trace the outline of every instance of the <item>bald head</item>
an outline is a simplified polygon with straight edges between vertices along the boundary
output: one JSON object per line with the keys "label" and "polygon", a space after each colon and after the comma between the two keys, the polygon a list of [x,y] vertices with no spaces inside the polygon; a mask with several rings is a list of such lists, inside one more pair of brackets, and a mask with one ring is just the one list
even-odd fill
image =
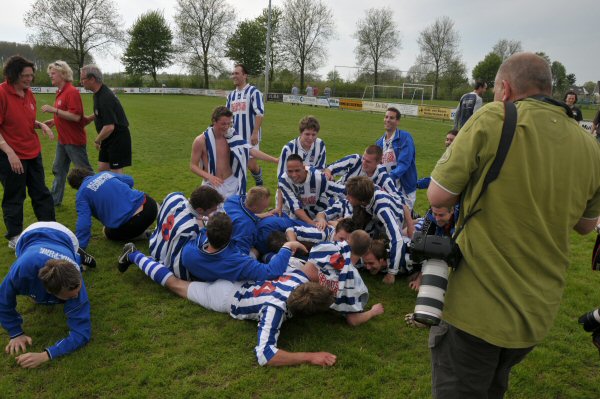
{"label": "bald head", "polygon": [[550,66],[546,60],[539,56],[533,53],[522,52],[513,55],[503,62],[498,71],[495,82],[495,100],[515,100],[533,95],[545,95],[550,96],[552,89],[552,78]]}

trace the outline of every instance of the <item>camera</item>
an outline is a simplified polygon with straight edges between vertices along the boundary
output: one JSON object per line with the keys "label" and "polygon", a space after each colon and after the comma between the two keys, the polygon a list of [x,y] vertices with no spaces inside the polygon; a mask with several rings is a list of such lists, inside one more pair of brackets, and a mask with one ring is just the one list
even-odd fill
{"label": "camera", "polygon": [[600,353],[600,309],[596,309],[586,313],[579,317],[578,322],[583,326],[584,330],[588,332],[592,332],[592,340],[593,344],[597,347]]}
{"label": "camera", "polygon": [[440,323],[444,304],[444,300],[448,279],[448,266],[456,267],[462,257],[458,246],[450,237],[427,234],[428,226],[421,231],[415,233],[408,249],[413,263],[422,263],[422,279],[417,298],[413,317],[418,322],[429,325],[436,325]]}

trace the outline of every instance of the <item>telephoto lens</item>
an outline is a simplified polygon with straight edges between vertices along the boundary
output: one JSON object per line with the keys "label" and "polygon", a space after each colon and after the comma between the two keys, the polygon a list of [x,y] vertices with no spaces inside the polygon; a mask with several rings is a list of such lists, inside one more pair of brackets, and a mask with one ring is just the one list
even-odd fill
{"label": "telephoto lens", "polygon": [[444,299],[447,286],[448,276],[448,264],[444,261],[440,259],[429,259],[423,262],[422,271],[422,280],[416,301],[414,313],[414,319],[418,322],[429,325],[438,325],[441,320],[444,303]]}
{"label": "telephoto lens", "polygon": [[578,321],[583,326],[584,330],[588,332],[592,332],[597,329],[600,325],[600,308],[586,313],[581,316]]}

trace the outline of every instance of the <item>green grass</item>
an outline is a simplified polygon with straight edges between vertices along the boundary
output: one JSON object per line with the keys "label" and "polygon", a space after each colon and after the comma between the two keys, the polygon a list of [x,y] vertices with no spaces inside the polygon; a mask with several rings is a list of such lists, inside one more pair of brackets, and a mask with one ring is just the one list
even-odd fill
{"label": "green grass", "polygon": [[[430,398],[430,370],[426,331],[408,329],[402,317],[413,309],[415,295],[402,279],[391,287],[382,285],[381,277],[363,276],[371,294],[370,304],[383,302],[385,314],[358,328],[349,328],[339,315],[331,314],[292,319],[284,324],[278,346],[293,351],[328,351],[338,355],[338,365],[327,369],[311,366],[284,368],[258,367],[252,350],[256,339],[256,322],[235,321],[225,314],[213,313],[177,297],[156,284],[134,267],[122,275],[116,269],[116,260],[122,245],[102,238],[100,224],[95,220],[89,251],[97,257],[98,267],[84,275],[92,307],[93,336],[89,344],[77,352],[46,364],[35,370],[21,370],[11,356],[0,356],[0,398],[72,398],[157,397],[322,398]],[[598,353],[576,321],[580,314],[600,304],[597,288],[600,276],[590,272],[589,261],[594,236],[580,237],[573,234],[571,264],[565,296],[555,324],[548,337],[512,373],[508,398],[600,398]],[[211,110],[224,99],[183,96],[121,95],[133,135],[134,165],[126,171],[135,178],[136,186],[160,201],[167,193],[178,190],[188,193],[201,182],[188,168],[192,140],[208,126]],[[306,114],[316,114],[322,125],[320,136],[327,144],[329,162],[349,153],[360,152],[382,133],[384,115],[268,103],[262,150],[277,156],[283,144],[297,135],[297,122]],[[32,350],[39,351],[64,336],[67,331],[61,307],[37,307],[27,298],[20,298],[18,308],[24,318],[24,330],[35,340]],[[401,127],[411,132],[416,142],[419,176],[428,175],[443,150],[443,139],[451,124],[447,122],[402,118]],[[74,192],[67,188],[65,201],[57,211],[57,220],[71,228],[75,228]],[[3,245],[0,249],[0,275],[5,275],[15,255]],[[49,175],[54,154],[54,144],[43,138],[44,164]],[[272,188],[275,184],[275,166],[269,163],[265,168],[266,183]],[[25,205],[26,225],[35,221],[28,199]],[[417,209],[422,212],[426,209],[425,192],[419,192]],[[39,95],[38,103],[52,103],[53,95]],[[90,112],[91,96],[84,96],[85,107]],[[98,152],[90,145],[91,158],[96,159]],[[2,329],[0,340],[6,343],[9,339]],[[95,129],[89,126],[90,137],[95,137]]]}

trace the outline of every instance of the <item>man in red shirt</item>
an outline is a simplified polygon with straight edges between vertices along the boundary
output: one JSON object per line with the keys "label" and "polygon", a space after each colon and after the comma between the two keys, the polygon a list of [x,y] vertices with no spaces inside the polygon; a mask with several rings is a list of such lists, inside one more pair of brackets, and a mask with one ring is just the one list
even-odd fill
{"label": "man in red shirt", "polygon": [[23,229],[23,205],[27,190],[30,196],[35,215],[39,221],[55,221],[55,213],[51,194],[45,184],[40,141],[34,128],[39,128],[52,140],[54,136],[50,128],[44,124],[36,120],[36,101],[30,89],[34,76],[35,67],[33,63],[20,56],[11,56],[4,66],[3,72],[5,80],[0,86],[0,181],[4,190],[2,202],[3,217],[7,232],[5,236],[9,241],[9,247],[14,248],[19,235]]}
{"label": "man in red shirt", "polygon": [[82,100],[78,89],[72,85],[73,77],[73,71],[66,62],[60,60],[49,64],[47,70],[53,85],[58,87],[54,106],[46,104],[40,109],[44,112],[54,114],[53,119],[43,122],[50,127],[56,126],[58,134],[58,140],[55,158],[52,171],[55,176],[51,191],[55,207],[61,205],[64,194],[66,178],[71,162],[78,168],[93,170],[89,162],[86,147],[86,135]]}

